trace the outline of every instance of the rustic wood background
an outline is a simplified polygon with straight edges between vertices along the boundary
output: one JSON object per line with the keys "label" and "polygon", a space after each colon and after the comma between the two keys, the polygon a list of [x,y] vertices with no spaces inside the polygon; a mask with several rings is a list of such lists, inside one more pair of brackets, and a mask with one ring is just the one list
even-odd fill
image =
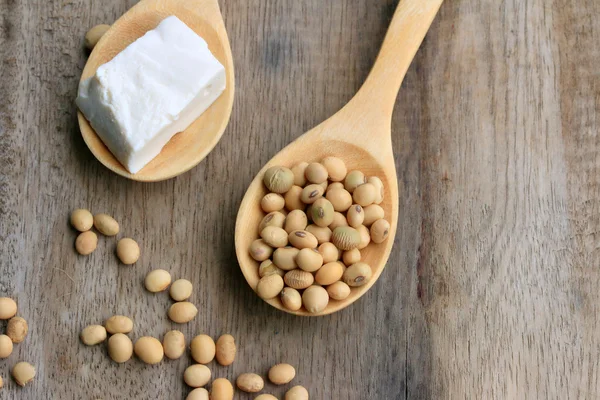
{"label": "rustic wood background", "polygon": [[[388,267],[375,287],[352,307],[329,317],[307,320],[278,312],[258,299],[244,281],[234,256],[233,231],[237,207],[256,170],[283,146],[339,109],[356,92],[375,58],[397,0],[220,1],[236,64],[237,95],[231,122],[221,142],[203,163],[181,177],[157,184],[140,184],[116,177],[94,159],[79,136],[74,104],[79,75],[86,60],[82,37],[91,25],[114,22],[135,0],[0,0],[0,294],[17,298],[20,312],[30,323],[30,334],[0,366],[5,383],[0,395],[4,399],[183,399],[188,391],[181,379],[188,357],[149,367],[136,360],[118,366],[110,361],[103,346],[87,348],[77,339],[81,329],[119,312],[135,319],[134,337],[163,334],[175,326],[167,320],[168,295],[145,293],[141,281],[148,270],[161,267],[193,281],[200,313],[194,322],[181,328],[188,338],[203,332],[216,336],[227,331],[236,336],[240,352],[231,368],[213,367],[213,376],[233,378],[245,371],[263,372],[280,360],[297,365],[296,383],[306,385],[313,399],[596,399],[600,392],[600,73],[600,3],[596,0],[446,1],[405,80],[397,102],[393,133],[401,189],[399,231]],[[143,256],[133,268],[119,266],[113,255],[116,240],[103,238],[91,257],[78,257],[73,250],[75,234],[68,224],[68,213],[77,206],[112,214],[121,222],[122,234],[139,239]],[[21,359],[35,363],[39,376],[23,390],[9,378],[9,369]],[[282,399],[284,389],[268,385],[267,390]]]}

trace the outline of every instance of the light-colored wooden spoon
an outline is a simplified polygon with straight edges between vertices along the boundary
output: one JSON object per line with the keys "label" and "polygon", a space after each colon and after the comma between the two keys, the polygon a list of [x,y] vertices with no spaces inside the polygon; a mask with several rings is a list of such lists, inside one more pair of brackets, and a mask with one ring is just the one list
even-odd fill
{"label": "light-colored wooden spoon", "polygon": [[372,243],[361,252],[363,261],[369,264],[373,271],[372,279],[364,286],[352,289],[350,296],[342,301],[331,300],[325,310],[317,314],[310,314],[303,308],[296,312],[285,309],[278,297],[266,302],[281,310],[302,316],[327,315],[348,306],[364,294],[375,282],[382,273],[392,248],[397,227],[398,213],[398,187],[391,140],[391,118],[398,91],[408,68],[443,0],[402,0],[398,5],[376,62],[366,81],[354,98],[336,114],[300,137],[282,150],[268,162],[251,183],[243,199],[237,216],[235,236],[236,252],[241,269],[250,286],[255,290],[259,281],[258,263],[249,256],[249,248],[252,241],[258,238],[258,226],[264,215],[260,207],[260,200],[266,193],[262,180],[265,169],[277,165],[291,167],[300,161],[315,162],[327,156],[337,156],[344,160],[349,170],[361,170],[368,176],[378,176],[385,184],[385,196],[382,205],[386,219],[392,224],[388,239],[380,245]]}
{"label": "light-colored wooden spoon", "polygon": [[[127,178],[139,181],[160,181],[182,174],[195,166],[211,151],[220,139],[229,121],[234,97],[234,70],[230,46],[222,17],[217,0],[142,0],[114,23],[98,43],[92,52],[82,73],[82,80],[93,76],[98,67],[109,61],[131,43],[155,27],[166,17],[175,15],[185,23],[205,40],[214,56],[224,65],[226,72],[226,89],[218,99],[191,125],[184,131],[174,136],[163,149],[160,154],[136,174],[129,173],[112,154],[93,130],[81,112],[77,114],[83,138],[89,148],[98,160],[112,171]],[[144,92],[140,89],[141,97]]]}

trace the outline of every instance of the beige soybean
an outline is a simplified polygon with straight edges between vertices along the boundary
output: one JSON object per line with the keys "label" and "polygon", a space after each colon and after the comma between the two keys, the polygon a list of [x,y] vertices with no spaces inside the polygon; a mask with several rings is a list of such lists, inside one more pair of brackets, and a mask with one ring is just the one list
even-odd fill
{"label": "beige soybean", "polygon": [[339,212],[335,212],[334,215],[333,222],[328,226],[331,231],[335,230],[337,227],[348,226],[348,224],[347,219],[345,215]]}
{"label": "beige soybean", "polygon": [[178,279],[172,283],[169,292],[172,299],[176,301],[183,301],[188,299],[192,295],[193,287],[192,283],[188,280],[184,279]]}
{"label": "beige soybean", "polygon": [[196,388],[190,392],[186,398],[186,400],[209,400],[209,393],[206,389],[202,388]]}
{"label": "beige soybean", "polygon": [[299,210],[303,210],[305,206],[301,199],[303,190],[301,187],[294,185],[284,196],[285,203],[285,207],[288,211]]}
{"label": "beige soybean", "polygon": [[109,29],[111,25],[100,24],[93,27],[86,33],[84,43],[86,48],[91,51],[96,45],[102,37]]}
{"label": "beige soybean", "polygon": [[318,313],[322,311],[326,308],[329,301],[329,296],[327,292],[323,287],[314,285],[304,290],[302,297],[303,304],[307,311],[311,313]]}
{"label": "beige soybean", "polygon": [[213,381],[210,394],[210,400],[232,400],[234,395],[234,389],[231,383],[227,379],[223,378],[218,378]]}
{"label": "beige soybean", "polygon": [[347,219],[349,226],[354,227],[352,228],[357,228],[363,224],[364,218],[364,210],[361,205],[355,204],[348,210],[347,215]]}
{"label": "beige soybean", "polygon": [[376,204],[375,204],[364,207],[364,216],[363,225],[370,227],[375,221],[384,218],[384,211],[382,207]]}
{"label": "beige soybean", "polygon": [[[316,237],[312,234],[304,230],[299,230],[289,233],[289,241],[291,245],[298,249],[309,248],[316,248],[318,245],[318,241]],[[276,263],[278,266],[280,265]]]}
{"label": "beige soybean", "polygon": [[175,303],[169,308],[168,312],[168,316],[173,322],[182,324],[189,322],[194,319],[198,312],[197,306],[190,302],[184,301]]}
{"label": "beige soybean", "polygon": [[2,297],[0,300],[0,320],[4,320],[12,318],[17,312],[17,306],[16,302],[12,299],[7,297]]}
{"label": "beige soybean", "polygon": [[296,258],[300,250],[294,247],[287,246],[287,247],[276,249],[273,255],[273,263],[279,268],[285,271],[291,270],[297,268]]}
{"label": "beige soybean", "polygon": [[358,230],[348,226],[344,227],[339,227],[334,230],[332,236],[332,242],[338,249],[345,250],[351,250],[358,247],[361,242],[361,236]]}
{"label": "beige soybean", "polygon": [[271,260],[265,260],[260,264],[259,269],[259,275],[261,278],[272,274],[277,274],[281,276],[282,277],[284,276],[285,272],[274,264]]}
{"label": "beige soybean", "polygon": [[324,188],[320,185],[316,184],[312,184],[307,186],[302,190],[301,197],[301,201],[306,204],[311,204],[323,196]]}
{"label": "beige soybean", "polygon": [[319,246],[318,250],[323,258],[323,263],[326,263],[336,261],[341,257],[340,253],[341,253],[339,249],[332,243],[324,243]]}
{"label": "beige soybean", "polygon": [[308,224],[308,220],[307,216],[304,211],[297,209],[299,210],[294,210],[289,213],[286,218],[284,228],[288,234],[296,230],[304,230]]}
{"label": "beige soybean", "polygon": [[34,366],[26,362],[19,362],[13,367],[12,371],[12,375],[15,381],[18,385],[23,386],[30,382],[34,379],[36,372]]}
{"label": "beige soybean", "polygon": [[117,221],[112,217],[106,214],[96,214],[93,219],[94,225],[97,230],[101,233],[106,236],[116,236],[119,232],[119,225]]}
{"label": "beige soybean", "polygon": [[263,211],[267,213],[273,212],[275,211],[279,211],[283,209],[285,205],[285,201],[283,197],[279,194],[275,193],[267,193],[261,200],[260,204]]}
{"label": "beige soybean", "polygon": [[258,228],[258,233],[268,226],[275,226],[281,228],[283,228],[286,217],[282,212],[278,211],[274,211],[266,215],[261,221]]}
{"label": "beige soybean", "polygon": [[337,157],[330,156],[323,159],[321,163],[326,169],[328,173],[329,179],[333,182],[338,182],[343,181],[347,173],[347,169],[344,161]]}
{"label": "beige soybean", "polygon": [[302,201],[302,187],[294,185],[284,196],[285,202],[285,208],[289,211],[300,210],[304,210],[304,204]]}
{"label": "beige soybean", "polygon": [[261,231],[260,235],[264,242],[268,245],[274,248],[278,248],[287,246],[288,242],[288,233],[282,228],[277,227],[273,226],[268,226]]}
{"label": "beige soybean", "polygon": [[186,344],[184,335],[181,331],[175,330],[171,330],[164,335],[162,344],[165,356],[170,359],[178,359],[182,356],[185,351]]}
{"label": "beige soybean", "polygon": [[226,366],[230,365],[234,362],[237,350],[237,348],[233,336],[229,334],[224,334],[219,337],[216,343],[216,356],[217,362],[221,365]]}
{"label": "beige soybean", "polygon": [[288,390],[285,395],[284,400],[309,400],[309,394],[306,388],[302,387],[304,386],[297,385]]}
{"label": "beige soybean", "polygon": [[257,239],[251,243],[249,251],[252,258],[257,261],[263,261],[271,257],[273,253],[273,248],[268,245],[261,239]]}
{"label": "beige soybean", "polygon": [[4,387],[3,386],[3,380],[1,376],[0,377],[0,388]]}
{"label": "beige soybean", "polygon": [[383,202],[384,196],[384,187],[383,183],[380,178],[374,176],[368,178],[367,183],[369,183],[376,187],[376,196],[374,202],[376,204],[380,204]]}
{"label": "beige soybean", "polygon": [[282,385],[286,384],[290,382],[294,379],[296,373],[295,369],[292,365],[285,363],[281,363],[273,366],[269,369],[268,373],[268,377],[271,382],[276,385]]}
{"label": "beige soybean", "polygon": [[9,320],[6,331],[6,335],[10,337],[13,343],[19,343],[23,342],[28,332],[28,326],[27,322],[24,318],[20,317],[14,317]]}
{"label": "beige soybean", "polygon": [[355,170],[348,173],[344,181],[344,187],[348,192],[353,193],[355,189],[361,185],[366,183],[367,180],[363,173],[360,171]]}
{"label": "beige soybean", "polygon": [[292,311],[298,311],[302,306],[302,299],[300,293],[295,289],[290,287],[286,287],[281,291],[280,298],[284,307]]}
{"label": "beige soybean", "polygon": [[161,342],[156,338],[147,336],[143,336],[138,339],[135,343],[134,347],[134,351],[137,357],[144,362],[151,365],[159,363],[163,358],[164,354],[164,350]]}
{"label": "beige soybean", "polygon": [[276,274],[272,274],[264,277],[260,279],[257,285],[256,291],[259,296],[263,299],[268,300],[276,297],[280,293],[284,286],[284,281],[281,276]]}
{"label": "beige soybean", "polygon": [[327,181],[328,177],[328,173],[326,168],[322,164],[318,163],[310,163],[306,168],[305,172],[305,176],[308,182],[316,184],[320,184]]}
{"label": "beige soybean", "polygon": [[258,396],[253,400],[278,400],[276,397],[270,394],[262,394]]}
{"label": "beige soybean", "polygon": [[[314,249],[308,248],[300,250],[296,258],[296,262],[299,268],[305,271],[310,272],[314,272],[318,270],[323,264],[323,257],[320,252]],[[337,252],[337,248],[335,251]]]}
{"label": "beige soybean", "polygon": [[123,333],[117,333],[108,338],[108,353],[110,358],[114,361],[118,363],[123,363],[129,360],[133,353],[133,345],[131,339]]}
{"label": "beige soybean", "polygon": [[191,387],[198,388],[206,385],[209,383],[211,376],[211,371],[206,365],[198,364],[194,364],[186,368],[184,372],[184,380],[187,385]]}
{"label": "beige soybean", "polygon": [[344,300],[349,296],[351,292],[351,288],[346,283],[342,281],[338,281],[330,285],[326,289],[328,293],[330,298],[336,300]]}
{"label": "beige soybean", "polygon": [[324,286],[333,284],[341,279],[345,269],[343,264],[337,261],[325,264],[316,272],[315,277],[315,282],[319,284]]}
{"label": "beige soybean", "polygon": [[284,281],[286,285],[292,288],[301,290],[306,288],[313,284],[315,279],[312,273],[299,269],[295,269],[286,273],[284,277]]}
{"label": "beige soybean", "polygon": [[244,373],[237,377],[236,383],[237,387],[241,390],[245,392],[251,393],[255,393],[261,391],[264,386],[264,381],[262,377],[254,373]]}
{"label": "beige soybean", "polygon": [[78,231],[83,232],[90,230],[93,225],[93,216],[89,210],[83,209],[76,209],[71,213],[70,220],[71,225]]}
{"label": "beige soybean", "polygon": [[326,193],[328,193],[332,190],[339,189],[344,189],[344,184],[341,182],[334,182],[330,184],[329,184],[326,190]]}
{"label": "beige soybean", "polygon": [[356,248],[351,250],[343,252],[342,259],[345,265],[349,266],[358,262],[361,260],[361,254],[359,249]]}
{"label": "beige soybean", "polygon": [[371,267],[367,264],[363,262],[359,262],[354,264],[347,268],[343,275],[342,280],[347,284],[352,287],[358,287],[368,283],[372,276],[372,271]]}
{"label": "beige soybean", "polygon": [[370,244],[371,240],[369,229],[363,225],[362,225],[357,228],[357,230],[359,233],[360,237],[360,241],[358,247],[359,251],[365,248]]}
{"label": "beige soybean", "polygon": [[322,188],[324,193],[327,191],[328,186],[328,182],[326,181],[322,182],[324,183],[318,184],[318,185]]}
{"label": "beige soybean", "polygon": [[291,170],[294,176],[294,185],[298,186],[303,187],[305,186],[307,182],[306,180],[305,173],[306,169],[309,164],[306,162],[301,162],[293,166]]}
{"label": "beige soybean", "polygon": [[11,339],[6,335],[0,335],[0,359],[3,359],[9,357],[13,350],[13,343]]}
{"label": "beige soybean", "polygon": [[77,252],[82,255],[88,255],[92,253],[97,248],[98,240],[97,235],[92,231],[86,231],[79,234],[76,239],[75,243],[75,247]]}
{"label": "beige soybean", "polygon": [[272,192],[280,194],[285,193],[291,188],[294,182],[294,176],[291,170],[284,167],[276,166],[268,168],[266,171],[263,178],[263,181],[266,187]]}
{"label": "beige soybean", "polygon": [[197,362],[201,364],[207,364],[211,362],[215,357],[216,353],[216,345],[214,341],[209,335],[202,334],[193,338],[190,344],[190,350],[192,358]]}
{"label": "beige soybean", "polygon": [[322,227],[326,227],[330,225],[333,221],[334,215],[334,210],[333,206],[330,201],[324,198],[320,198],[312,204],[311,210],[312,220],[315,224]]}
{"label": "beige soybean", "polygon": [[373,242],[379,244],[386,240],[389,234],[390,226],[389,222],[383,219],[375,221],[371,226],[370,231],[371,238]]}
{"label": "beige soybean", "polygon": [[120,315],[116,315],[107,319],[104,325],[108,333],[112,334],[121,333],[130,333],[133,329],[133,321],[129,318],[125,316]]}
{"label": "beige soybean", "polygon": [[343,188],[333,189],[328,191],[326,195],[326,199],[330,201],[335,211],[340,212],[344,212],[348,210],[351,206],[353,202],[352,196],[347,190]]}
{"label": "beige soybean", "polygon": [[377,188],[372,184],[366,183],[361,185],[354,190],[353,195],[353,199],[355,203],[360,205],[364,207],[373,204],[375,200],[377,192]]}
{"label": "beige soybean", "polygon": [[145,286],[148,291],[155,293],[163,291],[167,289],[171,282],[171,276],[169,272],[163,269],[157,269],[152,271],[151,271],[146,275],[145,282]]}
{"label": "beige soybean", "polygon": [[330,228],[326,226],[327,227],[321,227],[317,225],[313,224],[307,226],[305,230],[310,233],[314,235],[317,239],[319,245],[329,241],[331,240],[332,232]]}
{"label": "beige soybean", "polygon": [[80,335],[80,339],[84,344],[89,346],[96,345],[106,340],[107,336],[107,332],[104,326],[98,325],[90,325],[83,329]]}
{"label": "beige soybean", "polygon": [[139,259],[140,255],[140,250],[139,246],[136,241],[130,238],[123,238],[118,241],[117,246],[117,255],[119,259],[123,264],[130,265],[135,263]]}

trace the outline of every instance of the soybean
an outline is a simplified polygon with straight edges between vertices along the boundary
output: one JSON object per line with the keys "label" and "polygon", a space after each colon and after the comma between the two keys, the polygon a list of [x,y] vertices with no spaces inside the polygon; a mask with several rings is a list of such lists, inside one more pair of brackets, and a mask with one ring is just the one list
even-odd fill
{"label": "soybean", "polygon": [[228,380],[224,378],[219,378],[214,380],[212,384],[210,395],[210,400],[233,400],[234,390],[232,384]]}
{"label": "soybean", "polygon": [[281,194],[287,192],[292,186],[294,182],[294,175],[290,169],[283,167],[275,166],[277,167],[271,167],[265,172],[264,176],[263,181],[266,187],[272,192]]}
{"label": "soybean", "polygon": [[130,265],[135,263],[139,259],[140,255],[140,250],[139,246],[136,241],[130,238],[123,238],[118,241],[117,246],[117,255],[121,262],[126,265]]}
{"label": "soybean", "polygon": [[344,181],[344,187],[348,192],[353,193],[356,188],[363,184],[367,182],[366,178],[362,172],[355,170],[347,174]]}
{"label": "soybean", "polygon": [[306,204],[311,204],[323,196],[324,188],[320,185],[316,184],[312,184],[307,186],[302,190],[301,197],[301,201]]}
{"label": "soybean", "polygon": [[357,204],[356,204],[349,208],[347,215],[347,220],[350,227],[357,228],[363,224],[364,218],[364,210],[362,206]]}
{"label": "soybean", "polygon": [[[309,248],[301,249],[296,257],[296,262],[299,268],[305,271],[310,272],[314,272],[318,270],[323,264],[323,258],[322,254],[318,251],[314,249]],[[337,249],[335,249],[336,253],[337,255]]]}
{"label": "soybean", "polygon": [[9,357],[13,350],[13,343],[11,339],[11,338],[6,335],[0,335],[0,359],[3,359]]}
{"label": "soybean", "polygon": [[276,385],[282,385],[286,384],[290,382],[294,379],[296,373],[295,369],[292,365],[285,363],[281,363],[275,365],[271,367],[268,373],[269,380]]}
{"label": "soybean", "polygon": [[334,216],[334,209],[332,203],[328,200],[324,198],[320,198],[312,204],[311,213],[313,222],[317,225],[322,227],[326,227],[332,223]]}
{"label": "soybean", "polygon": [[344,226],[348,226],[347,218],[343,214],[339,212],[335,212],[333,222],[329,225],[329,229],[333,231],[334,230],[338,227]]}
{"label": "soybean", "polygon": [[314,285],[306,289],[305,290],[302,295],[303,304],[307,311],[311,313],[318,313],[322,311],[326,308],[329,301],[329,296],[327,292],[323,287]]}
{"label": "soybean", "polygon": [[311,233],[312,234],[317,238],[318,244],[322,244],[323,243],[328,242],[331,240],[332,232],[330,228],[326,226],[324,227],[323,227],[313,224],[306,226],[306,231]]}
{"label": "soybean", "polygon": [[345,250],[351,250],[358,247],[361,242],[361,236],[358,230],[348,226],[346,227],[339,227],[334,230],[332,236],[332,242],[338,249]]}
{"label": "soybean", "polygon": [[298,249],[309,248],[316,248],[318,245],[318,241],[316,237],[311,233],[304,230],[298,230],[290,233],[288,238],[291,245]]}
{"label": "soybean", "polygon": [[104,326],[98,325],[90,325],[83,329],[80,335],[82,342],[86,345],[90,346],[98,344],[106,340],[107,336],[107,332]]}
{"label": "soybean", "polygon": [[287,272],[284,277],[284,281],[286,285],[292,288],[301,290],[306,288],[313,284],[315,279],[312,273],[300,269],[296,269]]}
{"label": "soybean", "polygon": [[187,385],[191,387],[198,388],[206,385],[210,381],[211,375],[211,370],[207,366],[200,364],[195,364],[186,368],[184,372],[184,380]]}
{"label": "soybean", "polygon": [[245,392],[251,393],[255,393],[261,391],[264,386],[264,382],[262,378],[258,375],[254,373],[243,373],[237,378],[236,383],[237,387],[241,390]]}
{"label": "soybean", "polygon": [[294,185],[284,196],[285,202],[285,206],[288,211],[299,210],[303,210],[305,206],[302,200],[302,196],[303,188]]}
{"label": "soybean", "polygon": [[340,250],[332,243],[324,243],[318,247],[318,252],[322,255],[323,259],[323,263],[326,263],[336,261],[341,257]]}
{"label": "soybean", "polygon": [[96,45],[102,37],[109,29],[111,25],[100,24],[93,27],[86,33],[84,42],[85,46],[89,51],[93,50]]}
{"label": "soybean", "polygon": [[344,212],[348,210],[352,204],[353,200],[352,196],[346,189],[342,188],[332,189],[327,191],[326,197],[331,203],[335,211],[340,212]]}
{"label": "soybean", "polygon": [[88,255],[92,253],[97,248],[98,240],[97,236],[94,232],[90,231],[87,231],[80,233],[76,239],[75,243],[75,247],[77,252],[82,255]]}
{"label": "soybean", "polygon": [[284,214],[279,211],[275,211],[266,215],[261,221],[259,225],[258,232],[259,233],[268,226],[274,226],[282,228],[284,224],[286,218]]}
{"label": "soybean", "polygon": [[178,359],[182,356],[185,351],[185,337],[183,333],[177,330],[171,330],[164,335],[162,344],[165,356],[170,359]]}
{"label": "soybean", "polygon": [[206,389],[202,388],[196,388],[190,392],[186,398],[186,400],[209,400],[209,393]]}
{"label": "soybean", "polygon": [[122,333],[117,333],[108,338],[108,353],[110,358],[114,361],[118,363],[123,363],[129,360],[133,353],[133,345],[129,337]]}
{"label": "soybean", "polygon": [[283,278],[279,275],[275,274],[271,274],[260,279],[257,285],[256,291],[259,296],[263,299],[267,300],[271,299],[275,297],[280,293],[284,286]]}
{"label": "soybean", "polygon": [[23,386],[30,382],[34,379],[36,372],[34,367],[30,364],[26,362],[19,362],[13,367],[12,371],[12,375],[14,379],[18,385]]}
{"label": "soybean", "polygon": [[285,201],[283,197],[279,194],[275,193],[268,193],[262,198],[261,203],[261,207],[264,212],[269,213],[275,211],[279,211],[283,209],[285,205]]}
{"label": "soybean", "polygon": [[296,289],[289,287],[285,287],[281,292],[280,296],[283,306],[292,311],[298,311],[302,306],[302,299],[300,293]]}
{"label": "soybean", "polygon": [[328,293],[330,298],[336,300],[343,300],[347,298],[350,294],[351,290],[349,286],[344,281],[338,281],[330,285],[326,289]]}
{"label": "soybean", "polygon": [[278,267],[270,260],[265,260],[260,264],[259,269],[259,275],[261,278],[272,274],[277,274],[283,277],[285,273],[282,269]]}
{"label": "soybean", "polygon": [[376,204],[375,204],[364,207],[364,216],[363,225],[370,226],[376,221],[384,218],[384,211],[382,207]]}
{"label": "soybean", "polygon": [[[297,267],[296,258],[300,250],[294,247],[287,246],[287,247],[277,249],[273,254],[273,263],[279,268],[285,271],[293,269]],[[303,232],[302,230],[298,232]]]}
{"label": "soybean", "polygon": [[217,362],[221,365],[226,366],[230,365],[234,362],[237,350],[237,348],[233,336],[229,334],[224,334],[217,339],[216,346],[216,356]]}
{"label": "soybean", "polygon": [[315,281],[320,285],[326,286],[334,283],[340,280],[344,272],[345,268],[343,264],[337,261],[331,262],[324,265],[318,270],[315,276]]}
{"label": "soybean", "polygon": [[298,209],[299,210],[294,210],[289,213],[286,218],[284,228],[288,234],[296,230],[303,230],[307,227],[308,223],[307,215],[303,211]]}
{"label": "soybean", "polygon": [[173,322],[182,324],[189,322],[194,319],[198,312],[198,310],[195,305],[186,301],[174,303],[169,309],[168,312],[168,316]]}
{"label": "soybean", "polygon": [[2,297],[0,300],[0,320],[4,320],[12,318],[17,312],[17,306],[16,302],[12,299],[7,297]]}
{"label": "soybean", "polygon": [[358,262],[361,260],[361,254],[359,249],[355,248],[355,249],[343,252],[342,259],[345,265],[349,266]]}
{"label": "soybean", "polygon": [[320,184],[327,181],[328,177],[328,172],[326,168],[322,164],[318,163],[310,163],[306,168],[305,172],[305,176],[308,182],[316,184]]}
{"label": "soybean", "polygon": [[370,233],[368,228],[367,228],[363,225],[362,225],[357,228],[358,233],[359,231],[360,238],[360,242],[357,249],[361,250],[367,247],[371,241]]}
{"label": "soybean", "polygon": [[291,169],[294,176],[294,185],[298,186],[303,187],[306,185],[306,180],[305,173],[306,169],[309,164],[306,162],[301,162],[297,164]]}
{"label": "soybean", "polygon": [[370,234],[373,242],[379,244],[386,240],[389,234],[390,226],[389,222],[383,219],[380,219],[373,223],[370,229]]}
{"label": "soybean", "polygon": [[71,213],[70,220],[71,225],[78,231],[83,232],[90,230],[93,225],[93,217],[90,211],[83,209],[76,209]]}
{"label": "soybean", "polygon": [[116,236],[119,232],[119,225],[117,221],[112,217],[106,214],[96,214],[93,219],[94,225],[97,230],[101,233],[106,236]]}
{"label": "soybean", "polygon": [[375,186],[376,190],[376,196],[374,202],[376,204],[380,204],[383,202],[384,196],[384,187],[383,183],[380,178],[374,176],[368,178],[367,182]]}
{"label": "soybean", "polygon": [[197,336],[191,341],[190,346],[190,350],[192,358],[197,362],[201,364],[207,364],[211,362],[215,357],[216,353],[216,345],[214,341],[210,336],[203,334]]}
{"label": "soybean", "polygon": [[326,169],[328,173],[329,179],[333,182],[338,182],[343,181],[347,173],[347,169],[344,161],[336,157],[330,156],[323,159],[321,163]]}
{"label": "soybean", "polygon": [[129,318],[125,316],[120,315],[116,315],[107,319],[105,323],[105,327],[107,332],[111,334],[122,333],[128,333],[132,331],[133,327],[133,321]]}
{"label": "soybean", "polygon": [[261,239],[257,239],[251,243],[249,251],[252,258],[257,261],[263,261],[268,259],[273,253],[273,249],[268,245]]}
{"label": "soybean", "polygon": [[377,193],[377,189],[374,185],[369,183],[366,183],[361,185],[356,188],[353,194],[353,199],[355,203],[360,205],[364,207],[373,204],[376,198]]}
{"label": "soybean", "polygon": [[344,273],[342,278],[345,283],[352,287],[358,287],[368,283],[372,276],[372,272],[371,268],[367,263],[359,262],[348,267]]}
{"label": "soybean", "polygon": [[134,346],[134,351],[137,357],[141,360],[147,364],[156,364],[162,361],[164,354],[164,350],[162,345],[160,341],[154,337],[144,336],[137,340]]}
{"label": "soybean", "polygon": [[163,291],[167,289],[171,282],[171,276],[169,272],[163,269],[157,269],[150,272],[146,275],[145,282],[145,286],[148,291],[155,293]]}
{"label": "soybean", "polygon": [[309,400],[309,394],[306,388],[302,386],[298,385],[293,387],[286,392],[284,400]]}
{"label": "soybean", "polygon": [[172,299],[176,301],[182,301],[187,300],[191,296],[193,289],[193,285],[189,280],[183,279],[178,279],[172,283],[169,292]]}
{"label": "soybean", "polygon": [[288,233],[282,228],[277,227],[273,226],[268,226],[261,231],[261,237],[266,244],[274,248],[285,247],[288,243]]}

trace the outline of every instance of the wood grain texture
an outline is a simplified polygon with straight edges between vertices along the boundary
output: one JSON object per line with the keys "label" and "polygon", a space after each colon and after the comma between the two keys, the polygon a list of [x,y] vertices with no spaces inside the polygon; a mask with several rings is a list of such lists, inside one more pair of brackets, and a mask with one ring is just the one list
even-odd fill
{"label": "wood grain texture", "polygon": [[[236,66],[237,93],[230,125],[214,151],[195,169],[173,180],[152,184],[135,183],[114,175],[92,157],[78,132],[74,102],[79,76],[84,65],[83,36],[91,25],[112,22],[136,2],[132,0],[0,1],[0,294],[15,297],[30,326],[30,334],[0,366],[2,399],[179,399],[189,392],[181,378],[189,358],[148,367],[135,360],[121,366],[108,361],[104,347],[86,348],[77,339],[81,328],[120,312],[136,320],[132,337],[163,334],[174,326],[167,319],[168,296],[145,293],[142,283],[146,271],[160,267],[193,281],[200,313],[193,323],[180,327],[187,337],[203,332],[215,336],[229,331],[238,339],[238,360],[229,368],[213,366],[213,376],[234,378],[245,371],[264,373],[273,362],[286,361],[298,366],[296,383],[306,385],[314,399],[421,399],[504,398],[595,399],[600,391],[600,246],[600,157],[599,120],[600,4],[596,0],[505,2],[456,0],[445,2],[406,78],[397,101],[392,129],[400,191],[399,227],[389,264],[379,282],[353,306],[329,317],[308,320],[278,312],[255,296],[240,274],[233,247],[234,216],[247,185],[263,164],[288,143],[335,112],[353,96],[372,66],[397,0],[220,2]],[[122,234],[138,239],[142,248],[142,259],[133,267],[118,266],[113,255],[116,240],[102,238],[97,251],[88,258],[75,256],[68,214],[76,206],[112,214],[121,222]],[[21,390],[9,378],[9,369],[21,359],[34,363],[39,371],[35,383]],[[282,398],[284,390],[267,385],[268,390]]]}

